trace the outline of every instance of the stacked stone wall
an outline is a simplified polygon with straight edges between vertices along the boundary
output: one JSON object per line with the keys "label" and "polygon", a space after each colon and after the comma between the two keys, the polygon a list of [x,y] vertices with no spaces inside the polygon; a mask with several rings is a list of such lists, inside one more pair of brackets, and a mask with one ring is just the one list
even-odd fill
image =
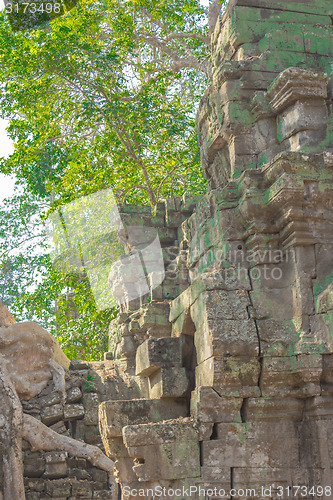
{"label": "stacked stone wall", "polygon": [[[58,434],[78,440],[88,444],[95,445],[104,450],[99,429],[98,409],[101,402],[118,396],[122,397],[135,398],[141,393],[135,383],[131,383],[119,367],[115,367],[111,361],[88,363],[73,360],[69,370],[66,375],[66,399],[64,403],[61,392],[55,388],[52,380],[38,396],[22,403],[24,413],[33,416]],[[92,465],[87,459],[79,458],[67,451],[51,451],[43,452],[33,450],[27,441],[23,441],[23,455],[26,496],[27,500],[44,500],[52,498],[73,500],[97,498],[103,500],[110,499],[114,500],[118,499],[118,486],[113,480],[109,478],[107,472]]]}
{"label": "stacked stone wall", "polygon": [[[242,498],[247,488],[256,492],[256,498],[285,496],[292,485],[303,485],[310,496],[311,486],[333,488],[331,439],[333,406],[332,281],[333,272],[332,189],[332,19],[328,2],[234,1],[230,2],[213,36],[213,83],[202,100],[197,121],[204,170],[209,183],[209,194],[196,201],[193,214],[187,214],[170,244],[177,251],[178,277],[184,269],[188,280],[176,298],[164,298],[163,308],[152,292],[149,305],[136,304],[134,313],[129,304],[121,319],[126,324],[127,345],[132,345],[130,357],[119,343],[118,359],[126,358],[128,373],[142,380],[143,391],[141,400],[104,402],[99,409],[103,440],[109,457],[116,457],[117,480],[121,483],[123,493],[132,491],[131,499],[139,498],[138,490],[148,499],[158,498],[156,487],[170,492],[185,487],[184,498],[199,498],[199,487],[212,491],[216,488],[235,498]],[[165,498],[182,498],[181,493],[165,493]]]}

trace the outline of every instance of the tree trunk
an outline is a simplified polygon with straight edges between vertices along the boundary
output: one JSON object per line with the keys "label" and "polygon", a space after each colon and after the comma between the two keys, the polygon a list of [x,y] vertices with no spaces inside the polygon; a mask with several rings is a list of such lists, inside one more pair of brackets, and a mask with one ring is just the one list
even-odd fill
{"label": "tree trunk", "polygon": [[0,457],[2,462],[3,474],[3,483],[2,487],[4,500],[25,500],[25,494],[23,476],[22,451],[22,406],[14,388],[0,353],[0,396],[1,400],[0,421]]}

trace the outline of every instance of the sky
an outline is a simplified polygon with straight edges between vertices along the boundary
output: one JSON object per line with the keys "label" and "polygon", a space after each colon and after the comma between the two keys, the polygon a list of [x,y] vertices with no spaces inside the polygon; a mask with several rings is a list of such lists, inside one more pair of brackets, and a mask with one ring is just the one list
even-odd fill
{"label": "sky", "polygon": [[[7,135],[5,130],[8,123],[7,121],[0,119],[0,157],[8,156],[13,150],[12,144]],[[0,173],[0,202],[6,197],[10,196],[12,194],[15,181],[10,176],[6,176]],[[4,1],[0,0],[0,10],[4,10]]]}

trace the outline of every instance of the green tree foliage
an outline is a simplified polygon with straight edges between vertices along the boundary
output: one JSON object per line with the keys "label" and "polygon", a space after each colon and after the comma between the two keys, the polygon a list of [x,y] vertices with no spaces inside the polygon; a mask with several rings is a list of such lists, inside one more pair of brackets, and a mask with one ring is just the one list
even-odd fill
{"label": "green tree foliage", "polygon": [[195,112],[210,73],[207,12],[197,0],[150,1],[84,0],[73,10],[43,28],[24,32],[12,33],[4,17],[0,32],[1,60],[0,81],[2,86],[1,107],[3,116],[10,118],[9,132],[16,144],[14,154],[2,164],[2,171],[14,173],[19,178],[24,178],[31,190],[47,196],[53,190],[61,203],[96,190],[112,186],[118,199],[150,202],[153,206],[161,198],[189,190],[203,192],[204,184],[199,165],[199,150],[194,128]]}
{"label": "green tree foliage", "polygon": [[210,36],[222,7],[214,0],[207,9],[196,0],[81,0],[77,6],[65,15],[37,29],[13,33],[4,12],[0,12],[0,114],[10,121],[8,131],[15,144],[14,153],[0,162],[0,172],[14,174],[24,189],[24,193],[7,201],[0,210],[1,266],[2,275],[1,282],[3,300],[11,306],[18,318],[37,319],[57,334],[70,355],[91,358],[97,355],[99,344],[105,344],[107,323],[117,312],[115,308],[101,313],[97,312],[86,275],[71,273],[61,273],[53,268],[48,254],[43,223],[46,214],[82,196],[111,187],[118,201],[128,203],[150,203],[153,208],[160,199],[186,192],[203,193],[206,185],[201,172],[199,150],[195,129],[195,115],[199,100],[210,77]]}
{"label": "green tree foliage", "polygon": [[90,359],[99,360],[107,349],[108,325],[118,312],[117,306],[103,311],[97,311],[87,276],[83,273],[75,272],[66,273],[55,269],[50,254],[49,239],[43,216],[50,206],[39,196],[20,190],[19,193],[8,199],[4,200],[0,206],[0,300],[9,307],[17,320],[36,320],[56,336],[65,353],[71,358]]}

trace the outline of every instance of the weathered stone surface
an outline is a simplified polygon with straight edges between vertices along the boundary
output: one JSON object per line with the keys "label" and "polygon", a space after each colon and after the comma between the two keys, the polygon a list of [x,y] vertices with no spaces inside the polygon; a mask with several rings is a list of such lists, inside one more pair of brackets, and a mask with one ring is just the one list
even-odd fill
{"label": "weathered stone surface", "polygon": [[85,414],[84,406],[79,404],[65,404],[64,407],[64,420],[66,421],[70,420],[83,418]]}
{"label": "weathered stone surface", "polygon": [[71,491],[71,485],[70,481],[66,480],[57,480],[53,481],[49,481],[45,483],[45,490],[51,497],[52,498],[65,498],[70,495]]}
{"label": "weathered stone surface", "polygon": [[196,420],[200,422],[240,422],[241,420],[240,410],[244,400],[240,398],[226,398],[222,397],[211,387],[202,387],[198,386],[192,395],[191,402],[191,413]]}
{"label": "weathered stone surface", "polygon": [[34,458],[36,457],[32,458],[25,458],[24,461],[24,474],[26,477],[33,478],[37,478],[42,476],[45,470],[45,461],[40,457]]}
{"label": "weathered stone surface", "polygon": [[84,421],[85,425],[92,425],[97,426],[98,424],[98,409],[100,401],[99,399],[99,395],[95,393],[85,393],[83,397],[83,404],[85,411],[84,417]]}
{"label": "weathered stone surface", "polygon": [[129,452],[130,456],[143,459],[145,464],[134,465],[133,469],[139,480],[142,481],[164,479],[173,479],[187,477],[194,477],[200,475],[199,445],[198,440],[198,431],[193,423],[179,423],[171,421],[160,424],[132,426],[128,426],[123,429],[124,442]]}
{"label": "weathered stone surface", "polygon": [[152,399],[166,398],[170,397],[175,398],[184,396],[188,390],[189,386],[189,381],[187,377],[185,368],[181,367],[170,367],[168,368],[162,368],[158,371],[154,372],[149,378],[149,397]]}
{"label": "weathered stone surface", "polygon": [[[186,337],[192,341],[192,356],[182,357],[191,385],[191,414],[197,423],[202,450],[201,474],[193,484],[264,488],[273,488],[268,497],[277,498],[278,487],[295,483],[295,477],[302,484],[325,480],[330,484],[330,425],[333,388],[332,335],[333,309],[331,297],[333,239],[331,149],[331,82],[327,72],[332,56],[332,37],[327,0],[285,2],[275,0],[268,5],[264,0],[231,0],[212,37],[213,84],[201,100],[197,121],[203,167],[210,191],[199,200],[192,215],[182,223],[180,246],[185,255],[190,283],[171,303],[169,319],[173,338]],[[148,423],[136,422],[133,416],[123,430],[125,444],[135,461],[134,470],[140,484],[155,485],[167,478],[175,485],[177,481],[165,458],[166,450],[171,458],[174,452],[162,431],[158,438]],[[139,352],[147,361],[137,360],[137,374],[147,378],[151,388],[163,380],[163,374],[176,369],[151,362],[141,336]],[[180,207],[168,202],[165,211],[168,224],[173,226],[183,218],[177,211]],[[149,317],[140,322],[151,328],[150,336],[160,336]],[[149,396],[163,398],[163,391],[151,391]],[[116,453],[123,454],[122,443],[114,443]],[[163,297],[162,287],[156,299]],[[178,474],[186,473],[180,466]],[[183,443],[179,435],[175,442]]]}
{"label": "weathered stone surface", "polygon": [[66,464],[64,461],[63,463],[59,462],[60,463],[47,463],[45,468],[44,477],[50,479],[56,479],[66,477],[68,473]]}
{"label": "weathered stone surface", "polygon": [[331,283],[327,288],[326,290],[325,290],[318,296],[316,304],[316,309],[317,313],[325,313],[325,312],[333,310],[333,283]]}
{"label": "weathered stone surface", "polygon": [[171,420],[160,423],[156,423],[149,425],[131,425],[123,427],[123,435],[124,443],[127,448],[138,446],[148,446],[154,444],[162,445],[166,443],[178,441],[194,441],[198,440],[198,430],[196,424],[193,422],[187,422],[185,418],[185,422],[181,422]]}
{"label": "weathered stone surface", "polygon": [[131,457],[122,457],[122,458],[115,461],[115,478],[118,482],[122,482],[125,478],[127,483],[135,483],[138,479],[136,475],[133,470],[134,464],[134,459]]}
{"label": "weathered stone surface", "polygon": [[198,387],[203,386],[209,386],[214,388],[221,396],[246,398],[247,397],[260,397],[260,390],[258,384],[259,376],[261,368],[258,358],[228,356],[224,358],[220,357],[212,357],[207,359],[196,367],[196,384]]}
{"label": "weathered stone surface", "polygon": [[67,403],[74,403],[79,402],[82,396],[82,393],[79,387],[73,387],[67,391],[67,395],[66,400]]}
{"label": "weathered stone surface", "polygon": [[233,291],[215,290],[208,292],[203,292],[197,300],[193,303],[191,310],[193,320],[198,328],[204,321],[225,319],[226,320],[244,320],[248,319],[248,315],[247,308],[250,304],[249,297],[246,291],[242,290]]}
{"label": "weathered stone surface", "polygon": [[102,434],[107,438],[117,437],[122,435],[122,428],[127,425],[144,424],[151,422],[158,422],[165,419],[176,418],[180,416],[186,416],[187,412],[185,401],[174,401],[172,405],[166,400],[148,400],[142,399],[140,400],[118,401],[110,401],[102,403],[99,408],[99,418]]}
{"label": "weathered stone surface", "polygon": [[217,356],[258,356],[259,352],[259,344],[257,331],[255,323],[252,319],[240,320],[219,320],[208,321],[203,327],[197,329],[195,333],[194,340],[198,358],[198,363],[204,362],[214,354]]}
{"label": "weathered stone surface", "polygon": [[261,386],[264,397],[298,397],[303,398],[316,396],[321,393],[320,380],[322,372],[322,359],[321,355],[313,354],[315,355],[306,355],[282,357],[265,357],[263,360],[263,365],[261,381]]}
{"label": "weathered stone surface", "polygon": [[175,338],[166,338],[156,339],[152,338],[147,340],[142,344],[141,344],[137,350],[136,359],[136,375],[148,376],[160,367],[167,366],[181,366],[182,360],[182,344],[181,339]]}
{"label": "weathered stone surface", "polygon": [[275,112],[279,112],[291,106],[296,102],[301,106],[309,100],[312,101],[315,99],[322,101],[327,97],[327,87],[328,79],[326,74],[322,73],[315,73],[312,71],[299,68],[288,68],[280,74],[278,78],[272,83],[268,91],[268,97],[271,98],[271,106]]}
{"label": "weathered stone surface", "polygon": [[41,410],[41,418],[43,423],[47,425],[53,424],[53,423],[57,422],[63,418],[64,414],[64,409],[62,404],[57,404],[49,407],[46,407]]}
{"label": "weathered stone surface", "polygon": [[[292,422],[284,421],[276,423],[269,422],[265,424],[263,422],[250,424],[245,423],[235,424],[218,424],[217,439],[203,443],[202,447],[203,453],[203,464],[212,466],[229,467],[297,467],[299,457],[297,432]],[[283,435],[289,444],[288,455],[287,457],[285,451],[280,445],[281,435]],[[218,452],[223,449],[223,453]]]}

